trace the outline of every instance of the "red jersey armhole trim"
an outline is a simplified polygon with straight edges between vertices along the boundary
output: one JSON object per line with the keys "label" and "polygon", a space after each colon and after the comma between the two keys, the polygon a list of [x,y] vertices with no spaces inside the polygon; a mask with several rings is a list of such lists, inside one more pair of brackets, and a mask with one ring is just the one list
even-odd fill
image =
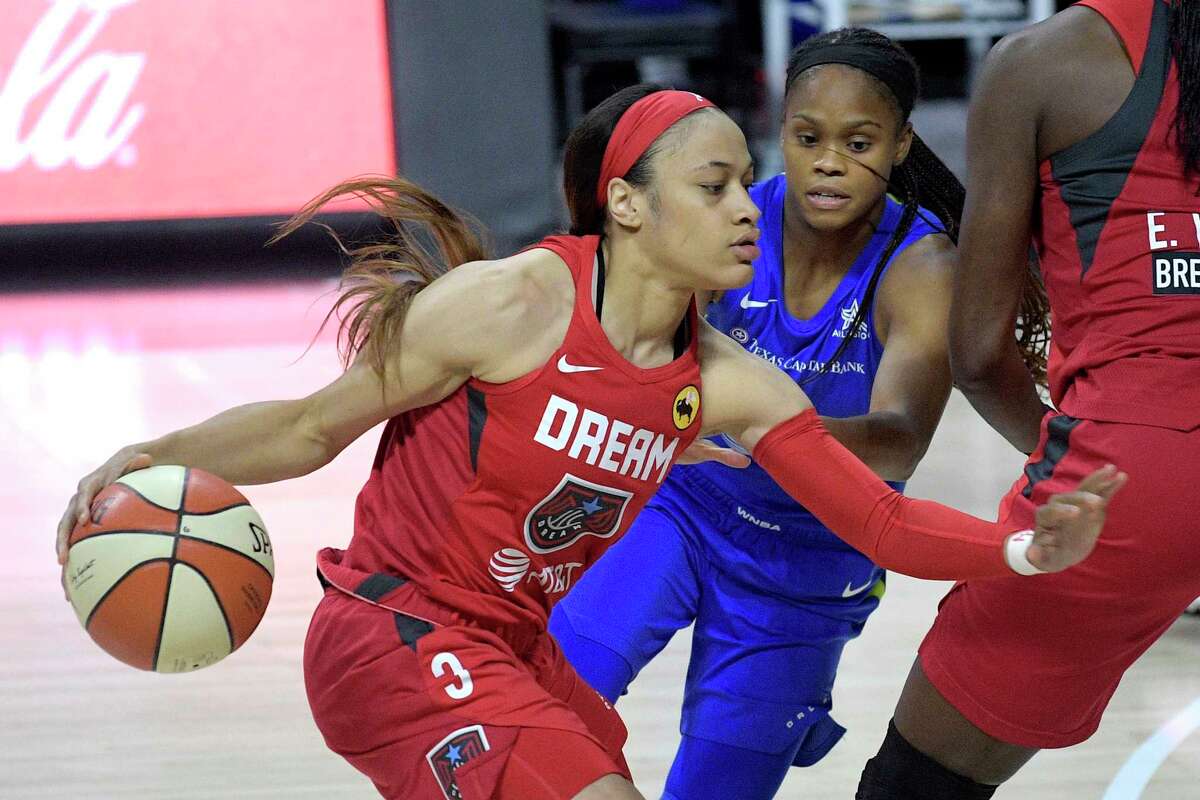
{"label": "red jersey armhole trim", "polygon": [[[1103,17],[1118,37],[1129,59],[1135,75],[1139,75],[1148,44],[1153,10],[1153,3],[1142,5],[1121,1],[1116,3],[1111,0],[1079,0],[1078,5],[1086,7]],[[1166,2],[1166,0],[1155,0],[1155,2]]]}

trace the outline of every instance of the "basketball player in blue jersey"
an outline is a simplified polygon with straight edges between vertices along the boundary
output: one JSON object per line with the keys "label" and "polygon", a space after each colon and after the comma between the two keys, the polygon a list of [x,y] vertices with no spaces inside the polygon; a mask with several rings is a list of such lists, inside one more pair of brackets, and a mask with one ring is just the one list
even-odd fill
{"label": "basketball player in blue jersey", "polygon": [[[749,194],[761,210],[761,253],[751,284],[711,299],[707,320],[751,352],[774,364],[803,386],[822,415],[846,418],[837,438],[898,490],[924,454],[951,389],[945,329],[963,187],[913,133],[908,119],[919,90],[916,64],[900,47],[876,32],[851,28],[809,39],[791,55],[782,142],[787,172],[754,186]],[[711,462],[676,468],[624,538],[556,606],[549,625],[574,667],[613,703],[677,630],[696,622],[681,719],[682,740],[663,797],[678,800],[773,798],[789,767],[814,765],[845,733],[830,715],[832,686],[843,646],[858,634],[884,593],[884,571],[836,537],[754,463],[743,470]],[[720,437],[716,443],[738,449],[738,442]]]}

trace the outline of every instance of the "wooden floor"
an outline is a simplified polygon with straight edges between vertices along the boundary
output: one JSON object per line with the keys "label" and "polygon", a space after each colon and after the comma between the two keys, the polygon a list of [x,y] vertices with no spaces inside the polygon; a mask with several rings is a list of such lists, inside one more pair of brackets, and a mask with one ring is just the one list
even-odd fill
{"label": "wooden floor", "polygon": [[[215,667],[178,677],[141,673],[121,665],[92,645],[63,599],[53,554],[54,527],[76,480],[120,445],[191,423],[236,403],[304,394],[337,374],[328,336],[299,358],[328,302],[313,303],[328,285],[82,295],[0,296],[0,494],[6,550],[0,569],[0,798],[370,798],[371,785],[324,748],[306,707],[299,664],[307,620],[319,594],[312,569],[318,545],[343,543],[349,534],[354,496],[367,471],[375,443],[370,433],[324,470],[302,479],[246,491],[269,525],[276,547],[277,580],[268,616],[246,647]],[[1184,618],[1128,674],[1095,738],[1072,750],[1042,753],[1000,793],[999,798],[1105,800],[1200,798],[1200,691],[1200,618]],[[852,797],[861,764],[877,747],[913,653],[946,586],[895,577],[863,636],[847,648],[835,695],[835,716],[850,732],[828,758],[814,768],[792,771],[779,796],[815,800]],[[988,517],[1022,461],[956,397],[910,490]],[[620,705],[631,732],[628,755],[641,790],[656,798],[678,740],[677,717],[688,642],[683,634],[646,671]]]}

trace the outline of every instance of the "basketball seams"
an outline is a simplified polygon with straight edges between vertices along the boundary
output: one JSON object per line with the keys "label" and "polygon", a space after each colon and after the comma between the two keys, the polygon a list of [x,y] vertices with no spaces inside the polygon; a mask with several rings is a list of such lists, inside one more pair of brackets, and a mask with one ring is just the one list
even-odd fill
{"label": "basketball seams", "polygon": [[86,544],[91,550],[72,553],[78,570],[71,582],[88,589],[71,599],[78,609],[86,604],[86,614],[80,621],[98,645],[127,664],[157,672],[188,671],[221,660],[243,645],[261,622],[274,580],[273,559],[261,518],[249,500],[220,478],[183,465],[160,465],[151,470],[169,469],[169,473],[147,475],[132,484],[121,480],[110,491],[114,496],[96,516],[104,519],[90,527],[97,531],[72,543],[71,551]]}
{"label": "basketball seams", "polygon": [[204,516],[210,516],[226,512],[235,509],[243,507],[247,507],[251,505],[248,501],[244,501],[231,504],[228,506],[208,511],[198,512],[188,511],[182,512],[187,516],[201,517]]}
{"label": "basketball seams", "polygon": [[[170,563],[171,559],[167,557],[159,557],[139,561],[123,573],[115,580],[111,584],[94,604],[83,627],[88,630],[94,616],[108,598],[132,573],[145,566],[157,563]],[[169,593],[170,580],[168,573],[167,589]]]}
{"label": "basketball seams", "polygon": [[[180,541],[185,539],[191,541],[214,547],[219,549],[236,555],[252,563],[260,569],[273,581],[274,577],[273,573],[268,569],[258,560],[238,549],[207,538],[181,533],[177,537]],[[180,562],[192,566],[185,560]]]}
{"label": "basketball seams", "polygon": [[99,538],[116,534],[144,534],[161,536],[166,537],[172,537],[176,535],[169,531],[165,531],[157,529],[113,529],[91,534],[76,541],[72,545]]}
{"label": "basketball seams", "polygon": [[[182,501],[179,509],[176,509],[168,507],[154,501],[133,486],[128,483],[118,481],[122,487],[126,488],[132,493],[145,502],[150,505],[161,510],[176,514],[180,514],[182,510]],[[186,484],[183,491],[186,495]]]}
{"label": "basketball seams", "polygon": [[[237,649],[233,629],[220,595],[203,570],[185,561],[179,561],[177,565],[185,567],[200,577],[211,593],[225,625],[230,647],[230,653]],[[157,669],[157,653],[154,667]]]}
{"label": "basketball seams", "polygon": [[162,615],[159,622],[157,638],[151,663],[154,670],[157,671],[165,624],[170,603],[171,587],[175,566],[178,562],[177,555],[180,537],[182,533],[183,521],[191,471],[191,467],[185,467],[184,470],[175,530],[174,535],[174,542],[169,560],[168,577],[162,611]]}

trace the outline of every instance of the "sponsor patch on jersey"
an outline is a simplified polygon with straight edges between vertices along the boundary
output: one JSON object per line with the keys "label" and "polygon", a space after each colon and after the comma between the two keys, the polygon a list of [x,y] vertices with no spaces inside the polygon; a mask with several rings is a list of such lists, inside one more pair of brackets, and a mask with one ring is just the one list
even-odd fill
{"label": "sponsor patch on jersey", "polygon": [[476,724],[454,731],[436,745],[427,753],[426,758],[447,800],[462,800],[462,795],[455,781],[455,771],[470,760],[489,750],[490,746],[482,725]]}
{"label": "sponsor patch on jersey", "polygon": [[1151,256],[1151,282],[1153,294],[1160,295],[1200,294],[1200,253],[1190,252],[1171,252]]}
{"label": "sponsor patch on jersey", "polygon": [[517,548],[503,548],[496,551],[492,556],[489,562],[489,573],[505,592],[513,593],[526,576],[530,568],[530,557]]}
{"label": "sponsor patch on jersey", "polygon": [[567,473],[553,490],[528,513],[525,525],[525,541],[534,552],[545,554],[568,547],[581,537],[590,536],[609,539],[619,529],[624,512],[632,493],[590,482]]}
{"label": "sponsor patch on jersey", "polygon": [[489,573],[505,592],[513,593],[524,581],[536,581],[546,595],[563,594],[570,588],[584,563],[574,561],[555,564],[547,564],[539,568],[531,568],[531,560],[527,554],[516,548],[501,548],[494,553],[489,562]]}
{"label": "sponsor patch on jersey", "polygon": [[678,430],[686,430],[698,418],[700,406],[700,394],[695,385],[688,385],[679,391],[674,400],[672,411],[674,423]]}

